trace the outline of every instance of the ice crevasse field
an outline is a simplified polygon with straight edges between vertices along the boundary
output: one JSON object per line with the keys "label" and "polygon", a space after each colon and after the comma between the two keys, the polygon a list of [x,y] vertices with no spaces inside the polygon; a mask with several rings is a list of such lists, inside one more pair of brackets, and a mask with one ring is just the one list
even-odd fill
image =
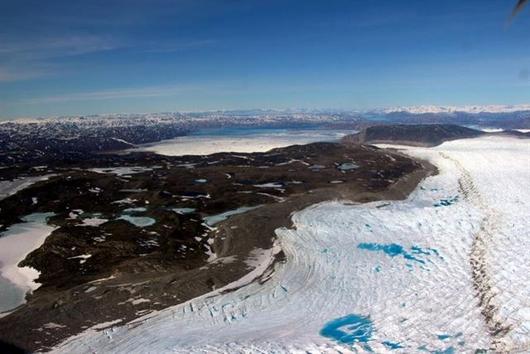
{"label": "ice crevasse field", "polygon": [[[277,229],[277,249],[282,248],[288,260],[275,266],[275,270],[266,283],[248,282],[234,291],[221,295],[221,289],[177,306],[153,313],[132,323],[100,330],[90,329],[57,347],[54,351],[63,353],[82,352],[280,352],[473,353],[484,348],[495,351],[529,352],[530,348],[530,211],[530,143],[526,140],[488,137],[448,142],[434,148],[401,147],[407,154],[431,161],[439,170],[439,174],[425,179],[406,200],[360,204],[332,201],[312,206],[293,215],[295,229]],[[269,255],[248,260],[257,270],[266,269],[272,252],[255,253]]]}

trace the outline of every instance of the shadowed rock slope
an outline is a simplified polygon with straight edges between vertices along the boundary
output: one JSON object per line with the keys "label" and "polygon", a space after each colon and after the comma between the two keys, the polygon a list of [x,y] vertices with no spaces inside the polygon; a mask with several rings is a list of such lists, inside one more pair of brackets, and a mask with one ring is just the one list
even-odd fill
{"label": "shadowed rock slope", "polygon": [[416,146],[435,146],[447,141],[467,138],[471,138],[485,135],[488,133],[456,125],[446,124],[400,125],[399,125],[388,125],[367,127],[358,133],[353,135],[349,135],[343,138],[343,142],[357,144],[377,144],[388,143],[409,145]]}

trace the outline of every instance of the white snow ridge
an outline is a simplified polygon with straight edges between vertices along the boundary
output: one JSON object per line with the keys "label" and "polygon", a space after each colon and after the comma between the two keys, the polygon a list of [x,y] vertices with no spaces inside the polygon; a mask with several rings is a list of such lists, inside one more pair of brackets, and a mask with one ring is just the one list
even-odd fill
{"label": "white snow ridge", "polygon": [[57,353],[89,352],[152,353],[170,352],[225,353],[318,352],[473,353],[479,349],[489,349],[495,352],[530,352],[530,220],[528,216],[530,197],[530,145],[527,140],[503,138],[480,138],[449,142],[435,148],[406,148],[406,153],[432,161],[440,170],[439,175],[427,178],[407,200],[353,205],[336,201],[318,204],[294,214],[295,229],[277,229],[279,242],[288,260],[277,265],[271,279],[263,284],[252,283],[230,293],[206,295],[147,316],[129,324],[102,331],[89,330],[71,339],[55,349]]}

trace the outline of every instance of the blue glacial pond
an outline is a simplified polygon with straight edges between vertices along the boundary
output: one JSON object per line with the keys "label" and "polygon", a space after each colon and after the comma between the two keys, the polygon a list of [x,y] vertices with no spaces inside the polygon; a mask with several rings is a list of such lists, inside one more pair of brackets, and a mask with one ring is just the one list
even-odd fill
{"label": "blue glacial pond", "polygon": [[402,343],[397,342],[387,341],[383,341],[382,344],[386,346],[388,349],[392,350],[401,349],[405,347],[400,344]]}
{"label": "blue glacial pond", "polygon": [[324,326],[320,332],[322,336],[344,344],[367,343],[371,338],[373,331],[373,325],[369,317],[353,314],[352,314],[330,321]]}
{"label": "blue glacial pond", "polygon": [[457,195],[455,196],[438,200],[434,205],[434,207],[442,207],[449,206],[454,204],[459,201],[459,196]]}
{"label": "blue glacial pond", "polygon": [[422,257],[434,255],[439,256],[439,254],[437,250],[430,248],[424,249],[418,246],[412,246],[408,251],[402,246],[398,244],[392,243],[388,244],[370,243],[359,243],[357,248],[361,249],[374,252],[382,252],[391,257],[400,256],[407,260],[415,262],[422,264],[426,264],[426,260],[422,259]]}

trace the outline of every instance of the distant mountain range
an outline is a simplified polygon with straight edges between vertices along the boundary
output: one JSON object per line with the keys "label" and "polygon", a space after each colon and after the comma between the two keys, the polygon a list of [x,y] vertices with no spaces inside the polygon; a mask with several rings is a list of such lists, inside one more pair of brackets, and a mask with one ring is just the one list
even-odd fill
{"label": "distant mountain range", "polygon": [[122,150],[136,145],[150,143],[173,138],[206,128],[227,128],[238,127],[261,128],[288,128],[295,129],[304,127],[338,129],[357,131],[373,126],[401,124],[415,125],[426,124],[456,124],[482,130],[492,128],[498,130],[530,129],[530,105],[510,106],[489,106],[446,107],[440,106],[404,107],[360,112],[356,111],[322,110],[263,110],[217,111],[197,113],[184,113],[174,112],[139,114],[117,114],[26,119],[0,122],[0,166],[11,166],[21,164],[45,164],[51,161],[78,161],[99,152]]}
{"label": "distant mountain range", "polygon": [[525,104],[521,105],[477,105],[455,106],[439,106],[433,105],[411,106],[395,107],[382,110],[385,113],[389,113],[404,112],[414,114],[425,114],[432,113],[436,114],[464,113],[476,114],[485,113],[505,113],[526,112],[530,111],[530,104]]}
{"label": "distant mountain range", "polygon": [[472,114],[476,115],[483,114],[530,114],[530,104],[521,104],[517,105],[474,105],[454,106],[434,105],[400,106],[377,109],[355,110],[333,109],[260,109],[236,110],[217,110],[197,112],[166,112],[144,113],[120,113],[66,116],[27,118],[20,118],[2,121],[0,116],[0,124],[9,122],[26,124],[56,121],[91,121],[112,120],[112,125],[121,120],[136,120],[141,119],[152,123],[156,122],[180,120],[211,120],[231,118],[277,119],[285,118],[314,121],[323,120],[332,120],[333,117],[365,118],[369,120],[376,116],[383,117],[387,115],[404,114],[416,115],[435,114],[443,115],[466,114]]}

